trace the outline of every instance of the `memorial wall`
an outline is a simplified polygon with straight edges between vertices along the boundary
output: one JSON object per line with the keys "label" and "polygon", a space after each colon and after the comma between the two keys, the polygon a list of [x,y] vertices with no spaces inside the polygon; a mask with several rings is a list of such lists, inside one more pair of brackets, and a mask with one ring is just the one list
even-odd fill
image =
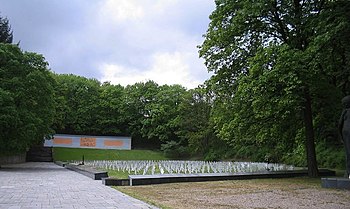
{"label": "memorial wall", "polygon": [[131,149],[131,137],[106,136],[95,136],[77,135],[73,135],[57,134],[50,140],[45,140],[44,146],[47,147],[58,147],[81,148],[85,148],[106,149],[132,150]]}

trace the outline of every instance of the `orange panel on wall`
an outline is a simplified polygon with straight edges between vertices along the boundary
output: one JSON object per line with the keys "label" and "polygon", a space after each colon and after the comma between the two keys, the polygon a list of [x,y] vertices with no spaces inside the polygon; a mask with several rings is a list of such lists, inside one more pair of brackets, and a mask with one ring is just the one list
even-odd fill
{"label": "orange panel on wall", "polygon": [[104,146],[112,146],[119,147],[123,146],[124,142],[120,140],[104,140]]}
{"label": "orange panel on wall", "polygon": [[53,144],[65,144],[69,145],[72,144],[72,139],[70,138],[56,138],[56,136],[53,140]]}
{"label": "orange panel on wall", "polygon": [[80,139],[80,146],[91,147],[96,147],[96,138],[91,138],[83,137],[81,138]]}

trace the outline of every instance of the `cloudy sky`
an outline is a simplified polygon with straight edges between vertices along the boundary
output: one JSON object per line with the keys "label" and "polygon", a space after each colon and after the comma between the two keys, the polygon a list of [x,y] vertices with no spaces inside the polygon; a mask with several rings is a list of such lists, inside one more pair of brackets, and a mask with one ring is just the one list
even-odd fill
{"label": "cloudy sky", "polygon": [[0,15],[8,18],[14,32],[14,43],[20,41],[20,45],[23,50],[36,52],[44,55],[49,63],[52,70],[57,73],[70,73],[122,85],[132,84],[142,81],[153,80],[159,84],[181,84],[188,88],[193,88],[202,83],[211,76],[204,67],[203,60],[198,58],[198,50],[196,46],[203,42],[202,35],[206,32],[209,22],[209,16],[215,7],[214,0],[0,0]]}

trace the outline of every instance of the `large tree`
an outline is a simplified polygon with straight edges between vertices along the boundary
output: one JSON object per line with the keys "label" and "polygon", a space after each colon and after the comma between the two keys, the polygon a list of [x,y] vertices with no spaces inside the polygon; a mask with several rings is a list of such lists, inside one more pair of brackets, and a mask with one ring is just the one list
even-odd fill
{"label": "large tree", "polygon": [[201,87],[187,91],[184,97],[184,101],[179,105],[179,109],[177,119],[176,117],[179,128],[176,134],[179,136],[182,141],[186,141],[191,151],[200,154],[204,155],[208,153],[213,146],[212,145],[217,143],[216,138],[213,132],[212,124],[210,121],[210,117],[212,109],[212,106],[210,94],[206,92],[205,86],[199,86]]}
{"label": "large tree", "polygon": [[125,109],[126,109],[124,101],[125,95],[124,87],[120,85],[113,85],[105,81],[100,87],[99,100],[97,114],[98,114],[98,118],[96,122],[99,130],[100,134],[107,135],[128,135],[127,129],[128,128]]}
{"label": "large tree", "polygon": [[99,106],[100,86],[100,82],[95,79],[90,79],[80,76],[63,74],[54,76],[56,82],[55,89],[55,97],[57,113],[55,117],[54,126],[55,131],[59,133],[80,134],[100,134],[103,132],[99,126],[100,119],[99,110],[103,108]]}
{"label": "large tree", "polygon": [[179,115],[179,104],[183,103],[184,97],[186,91],[185,88],[179,85],[163,85],[158,88],[158,93],[153,95],[153,100],[145,105],[145,109],[148,114],[144,119],[142,123],[143,125],[141,131],[144,137],[150,138],[155,138],[164,143],[170,141],[180,141],[176,133],[179,128],[179,124],[177,120],[177,116]]}
{"label": "large tree", "polygon": [[13,31],[11,29],[11,25],[10,27],[9,20],[6,18],[4,18],[0,16],[0,42],[5,43],[12,43],[13,39]]}
{"label": "large tree", "polygon": [[26,151],[30,147],[35,144],[41,143],[45,137],[52,133],[51,126],[54,115],[54,106],[53,81],[51,73],[46,66],[48,65],[43,56],[34,53],[22,52],[16,45],[0,43],[0,154],[14,154]]}
{"label": "large tree", "polygon": [[144,122],[151,114],[150,110],[145,107],[155,102],[155,95],[157,95],[159,91],[159,85],[153,81],[147,81],[146,83],[142,82],[136,83],[132,85],[128,85],[125,89],[125,96],[124,100],[125,104],[125,110],[126,118],[128,126],[128,131],[133,138],[133,144],[139,146],[137,145],[143,144],[141,145],[155,144],[159,145],[159,140],[154,141],[154,137],[151,136],[145,133],[144,126]]}
{"label": "large tree", "polygon": [[[220,130],[218,131],[220,136],[234,142],[260,144],[268,143],[272,149],[279,148],[274,145],[289,146],[299,135],[304,135],[309,176],[318,176],[318,171],[315,150],[314,112],[312,107],[319,103],[314,99],[330,98],[325,90],[333,87],[337,90],[342,88],[344,94],[349,84],[349,42],[345,41],[349,39],[349,16],[350,2],[332,0],[312,0],[308,1],[296,0],[216,0],[216,8],[210,17],[211,21],[203,43],[200,47],[200,56],[205,59],[207,68],[215,73],[211,81],[212,86],[215,90],[224,112],[231,112],[229,118],[225,113],[218,117]],[[286,139],[280,144],[278,138]],[[298,127],[303,125],[303,131]]]}

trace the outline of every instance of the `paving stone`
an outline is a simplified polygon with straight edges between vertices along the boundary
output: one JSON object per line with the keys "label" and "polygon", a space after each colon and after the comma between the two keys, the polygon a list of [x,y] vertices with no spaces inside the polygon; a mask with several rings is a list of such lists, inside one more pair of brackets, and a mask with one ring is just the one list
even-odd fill
{"label": "paving stone", "polygon": [[128,208],[132,209],[145,208],[157,208],[139,200],[135,199],[109,187],[103,185],[101,180],[94,180],[78,173],[69,170],[51,163],[46,163],[30,162],[30,163],[7,165],[3,165],[0,171],[0,209],[4,209],[13,208],[17,209],[32,208],[43,208],[47,209],[54,208],[80,209],[87,208]]}
{"label": "paving stone", "polygon": [[18,206],[12,206],[8,207],[8,209],[20,209],[22,207]]}

